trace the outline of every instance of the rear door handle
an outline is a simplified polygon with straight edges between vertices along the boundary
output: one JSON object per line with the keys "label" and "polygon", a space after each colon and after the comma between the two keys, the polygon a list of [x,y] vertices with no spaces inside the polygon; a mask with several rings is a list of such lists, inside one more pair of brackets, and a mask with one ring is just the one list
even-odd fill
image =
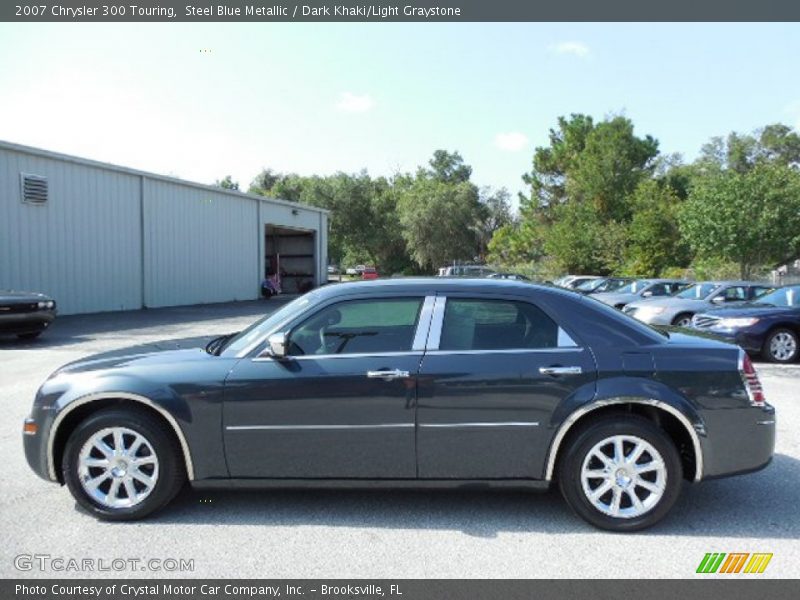
{"label": "rear door handle", "polygon": [[390,381],[395,379],[408,378],[410,375],[409,371],[405,371],[397,369],[387,370],[368,371],[366,375],[369,378],[376,378],[385,380]]}
{"label": "rear door handle", "polygon": [[576,375],[582,373],[582,368],[579,366],[575,366],[563,367],[554,366],[550,367],[540,367],[539,372],[544,375]]}

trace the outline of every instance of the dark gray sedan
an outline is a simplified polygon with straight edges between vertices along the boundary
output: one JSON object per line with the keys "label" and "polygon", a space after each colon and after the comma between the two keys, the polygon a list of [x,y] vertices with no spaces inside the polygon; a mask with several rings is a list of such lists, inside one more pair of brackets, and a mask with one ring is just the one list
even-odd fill
{"label": "dark gray sedan", "polygon": [[0,290],[0,335],[5,334],[15,335],[22,339],[30,340],[37,337],[52,323],[56,316],[56,304],[54,300],[42,293],[7,290]]}
{"label": "dark gray sedan", "polygon": [[734,344],[685,334],[661,333],[585,296],[556,288],[512,281],[432,278],[384,280],[326,286],[301,297],[236,335],[219,337],[203,347],[148,352],[140,348],[81,360],[57,370],[39,389],[24,428],[24,447],[30,467],[44,479],[67,485],[81,507],[97,517],[112,520],[139,519],[168,504],[187,479],[197,489],[251,487],[484,487],[545,489],[555,482],[575,513],[597,527],[623,532],[646,528],[665,517],[680,494],[684,480],[697,481],[761,469],[770,462],[774,451],[775,412],[765,400],[757,375],[745,353]]}

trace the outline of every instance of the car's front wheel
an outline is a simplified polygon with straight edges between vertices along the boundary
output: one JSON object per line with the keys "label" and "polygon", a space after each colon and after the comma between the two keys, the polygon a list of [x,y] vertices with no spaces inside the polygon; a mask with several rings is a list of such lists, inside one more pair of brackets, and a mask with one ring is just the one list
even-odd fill
{"label": "car's front wheel", "polygon": [[789,329],[781,328],[773,331],[768,336],[764,346],[764,350],[765,358],[776,363],[791,363],[797,360],[800,347],[797,334]]}
{"label": "car's front wheel", "polygon": [[678,327],[690,327],[692,322],[692,313],[682,313],[674,318],[672,324]]}
{"label": "car's front wheel", "polygon": [[562,493],[570,506],[578,515],[596,527],[613,531],[635,531],[650,527],[665,517],[679,496],[682,485],[682,467],[677,449],[665,432],[646,419],[633,415],[620,415],[594,421],[579,431],[559,461],[558,479]]}
{"label": "car's front wheel", "polygon": [[146,412],[115,408],[98,411],[80,423],[72,433],[66,445],[62,468],[65,482],[78,503],[92,514],[104,520],[133,520],[142,518],[166,505],[179,491],[185,479],[185,473],[178,446],[167,426],[160,420]]}

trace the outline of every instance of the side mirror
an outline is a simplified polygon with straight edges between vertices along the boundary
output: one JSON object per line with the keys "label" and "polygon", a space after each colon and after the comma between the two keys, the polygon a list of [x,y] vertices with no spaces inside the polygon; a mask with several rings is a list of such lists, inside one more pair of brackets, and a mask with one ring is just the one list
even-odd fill
{"label": "side mirror", "polygon": [[725,301],[725,297],[721,295],[719,295],[711,299],[712,303],[719,304],[724,303]]}
{"label": "side mirror", "polygon": [[287,354],[288,338],[288,334],[285,332],[278,332],[280,333],[275,333],[269,336],[267,342],[267,347],[265,352],[268,356],[279,359],[285,358]]}
{"label": "side mirror", "polygon": [[650,290],[642,292],[642,297],[644,298],[648,298],[653,296],[653,292]]}

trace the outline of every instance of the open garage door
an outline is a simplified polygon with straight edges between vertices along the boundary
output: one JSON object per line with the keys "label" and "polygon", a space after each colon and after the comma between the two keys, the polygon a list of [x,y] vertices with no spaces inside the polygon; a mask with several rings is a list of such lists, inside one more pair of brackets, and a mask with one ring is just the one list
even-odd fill
{"label": "open garage door", "polygon": [[316,252],[315,233],[309,230],[295,229],[265,224],[265,277],[270,278],[276,274],[280,276],[282,292],[288,294],[304,293],[313,288],[317,279],[316,267],[318,263]]}

